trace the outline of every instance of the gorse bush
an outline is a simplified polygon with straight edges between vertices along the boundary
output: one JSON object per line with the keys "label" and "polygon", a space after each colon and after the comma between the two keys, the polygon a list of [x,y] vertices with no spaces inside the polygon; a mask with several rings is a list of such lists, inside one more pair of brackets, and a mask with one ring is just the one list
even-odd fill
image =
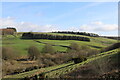
{"label": "gorse bush", "polygon": [[17,56],[14,49],[11,47],[3,47],[2,50],[2,59],[7,60],[15,59]]}
{"label": "gorse bush", "polygon": [[35,60],[40,56],[40,52],[37,47],[33,46],[30,46],[28,49],[28,53],[29,57],[31,60]]}
{"label": "gorse bush", "polygon": [[43,53],[55,53],[55,49],[53,48],[51,44],[47,44],[43,47],[42,52]]}

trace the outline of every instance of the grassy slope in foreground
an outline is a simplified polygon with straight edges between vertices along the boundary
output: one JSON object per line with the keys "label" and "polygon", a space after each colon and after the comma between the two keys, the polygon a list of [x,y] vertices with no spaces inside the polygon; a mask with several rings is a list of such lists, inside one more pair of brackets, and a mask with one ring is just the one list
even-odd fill
{"label": "grassy slope in foreground", "polygon": [[[47,74],[44,75],[50,78],[56,78],[60,76],[61,75],[63,75],[78,68],[83,65],[95,60],[98,59],[109,56],[110,55],[116,54],[118,51],[118,49],[114,49],[116,50],[113,50],[99,54],[87,59],[86,61],[76,64],[66,67],[64,66],[66,66],[72,64],[73,64],[73,62],[69,63],[56,66],[49,67],[35,70],[27,72],[14,75],[9,75],[4,77],[7,78],[23,78],[29,76],[31,76],[39,74],[43,72]],[[50,70],[54,70],[54,69],[59,69],[57,70],[53,71]],[[64,67],[66,68],[63,68],[60,67]],[[57,68],[60,68],[62,69],[60,69]],[[50,71],[51,71],[50,73],[49,71]]]}

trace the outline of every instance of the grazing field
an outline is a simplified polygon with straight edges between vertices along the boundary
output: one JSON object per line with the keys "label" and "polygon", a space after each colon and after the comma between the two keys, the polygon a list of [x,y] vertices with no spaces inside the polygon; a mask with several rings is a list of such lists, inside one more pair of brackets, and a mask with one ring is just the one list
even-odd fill
{"label": "grazing field", "polygon": [[[3,36],[3,40],[2,45],[3,46],[13,47],[16,51],[16,54],[23,56],[27,55],[28,53],[27,51],[28,47],[33,45],[37,47],[41,51],[44,45],[46,45],[43,43],[48,43],[52,44],[56,51],[59,52],[66,52],[67,48],[67,47],[64,46],[68,46],[73,42],[75,42],[79,44],[80,45],[88,46],[88,47],[100,50],[101,49],[117,42],[117,40],[110,39],[98,37],[92,37],[80,35],[68,34],[52,33],[42,33],[44,34],[59,35],[66,35],[73,36],[71,35],[85,37],[91,38],[89,39],[92,41],[88,42],[83,41],[69,40],[54,40],[40,39],[36,39],[36,41],[35,40],[31,39],[26,39],[28,40],[24,39],[20,39],[20,38],[22,35],[22,33],[17,33],[17,36],[16,37],[11,35],[7,36]],[[35,42],[37,41],[39,41],[42,43]]]}
{"label": "grazing field", "polygon": [[[116,54],[117,50],[113,50],[106,52],[101,53],[102,50],[103,52],[105,48],[108,47],[107,50],[109,50],[109,46],[114,44],[117,43],[117,40],[110,39],[106,38],[98,37],[93,37],[80,35],[70,34],[51,33],[39,33],[41,34],[60,35],[66,35],[70,36],[74,35],[75,36],[86,37],[90,39],[90,42],[85,41],[71,40],[58,40],[40,39],[22,39],[21,37],[23,33],[18,33],[15,35],[4,35],[2,38],[2,43],[1,47],[3,47],[3,50],[5,54],[3,60],[4,58],[4,73],[3,77],[6,78],[33,78],[36,76],[42,78],[40,77],[49,78],[58,78],[64,76],[64,75],[69,73],[90,62],[98,59],[102,59],[104,57],[114,54]],[[75,58],[78,58],[82,60],[77,64],[76,65],[73,59]],[[53,53],[49,51],[50,52],[44,52],[43,52],[44,47],[47,51],[50,49],[48,48],[55,50],[55,52]],[[30,57],[30,53],[33,53],[37,55],[35,55],[31,54],[32,57]],[[13,56],[13,58],[11,58],[10,59],[9,54]],[[31,45],[33,47],[30,49]],[[45,48],[45,46],[46,46],[48,47]],[[72,48],[73,45],[73,50]],[[13,49],[14,51],[11,50]],[[19,67],[17,66],[20,65]],[[38,34],[37,32],[36,34]],[[115,47],[114,49],[116,49]],[[9,64],[9,68],[8,66]],[[48,44],[50,45],[47,45]],[[9,51],[6,51],[7,50]]]}

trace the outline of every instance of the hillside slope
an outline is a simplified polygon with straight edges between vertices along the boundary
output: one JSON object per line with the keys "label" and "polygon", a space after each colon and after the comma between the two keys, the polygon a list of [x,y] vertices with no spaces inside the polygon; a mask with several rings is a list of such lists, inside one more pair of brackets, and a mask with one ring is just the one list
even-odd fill
{"label": "hillside slope", "polygon": [[[40,52],[41,51],[45,44],[43,43],[48,43],[53,45],[53,46],[57,52],[66,52],[67,49],[68,48],[63,46],[68,46],[73,42],[75,42],[79,44],[80,45],[88,46],[89,47],[94,49],[98,49],[98,50],[102,48],[106,47],[113,44],[117,42],[117,40],[115,40],[104,38],[98,37],[94,37],[84,36],[90,38],[91,41],[89,42],[82,41],[70,40],[53,40],[41,39],[37,39],[35,40],[42,42],[40,43],[39,43],[33,40],[34,39],[23,40],[25,39],[20,39],[20,38],[22,35],[22,33],[18,33],[16,37],[10,35],[8,36],[3,36],[2,41],[3,39],[2,45],[0,46],[7,47],[11,47],[15,49],[19,55],[24,56],[28,54],[27,50],[29,46],[33,46],[33,45],[39,48]],[[72,35],[74,34],[69,35],[71,34],[67,34],[53,33],[42,33],[44,34],[59,35],[65,35],[74,36]],[[75,36],[79,36],[84,37],[83,35],[74,35]],[[57,45],[59,46],[54,46]]]}
{"label": "hillside slope", "polygon": [[[94,64],[94,61],[105,59],[110,57],[114,57],[114,56],[119,54],[118,51],[118,49],[114,49],[116,50],[113,50],[99,54],[92,57],[88,57],[86,61],[76,64],[75,64],[72,62],[65,64],[60,65],[58,66],[54,66],[46,68],[39,69],[28,72],[18,74],[14,75],[10,75],[3,77],[6,78],[14,78],[12,79],[17,78],[33,78],[40,77],[40,78],[44,77],[45,79],[45,77],[50,78],[57,78],[65,76],[64,75],[69,73],[70,75],[73,70],[74,73],[74,71],[87,64],[91,64],[92,61]],[[116,60],[114,61],[118,60],[115,58],[111,60]]]}

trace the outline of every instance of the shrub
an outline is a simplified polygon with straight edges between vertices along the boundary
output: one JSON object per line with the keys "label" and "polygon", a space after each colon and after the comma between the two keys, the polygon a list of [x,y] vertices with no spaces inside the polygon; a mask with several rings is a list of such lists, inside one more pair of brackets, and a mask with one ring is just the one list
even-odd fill
{"label": "shrub", "polygon": [[88,46],[83,45],[79,45],[76,43],[71,43],[68,49],[67,48],[67,52],[72,53],[74,53],[75,56],[78,55],[82,56],[80,55],[84,56],[87,56],[88,57],[92,55],[98,54],[100,51],[95,49],[93,49]]}
{"label": "shrub", "polygon": [[14,59],[18,56],[15,54],[15,50],[11,47],[3,47],[2,50],[2,59],[7,60],[12,59]]}
{"label": "shrub", "polygon": [[43,65],[44,63],[46,68],[47,67],[55,65],[56,64],[52,61],[48,59],[44,59],[43,61]]}
{"label": "shrub", "polygon": [[71,52],[72,53],[80,51],[80,48],[78,44],[74,42],[73,43],[72,42],[67,50],[67,52]]}
{"label": "shrub", "polygon": [[43,47],[42,52],[43,53],[55,53],[55,51],[51,44],[47,44]]}
{"label": "shrub", "polygon": [[86,50],[85,49],[86,53],[84,55],[88,57],[94,55],[95,55],[101,52],[99,51],[101,50],[91,49],[90,48]]}
{"label": "shrub", "polygon": [[35,60],[38,59],[38,58],[40,54],[40,52],[37,47],[33,46],[30,46],[28,50],[29,56],[29,57],[31,60]]}
{"label": "shrub", "polygon": [[75,57],[77,58],[72,58],[72,59],[74,62],[76,64],[81,62],[87,60],[86,57],[81,55],[82,56]]}

